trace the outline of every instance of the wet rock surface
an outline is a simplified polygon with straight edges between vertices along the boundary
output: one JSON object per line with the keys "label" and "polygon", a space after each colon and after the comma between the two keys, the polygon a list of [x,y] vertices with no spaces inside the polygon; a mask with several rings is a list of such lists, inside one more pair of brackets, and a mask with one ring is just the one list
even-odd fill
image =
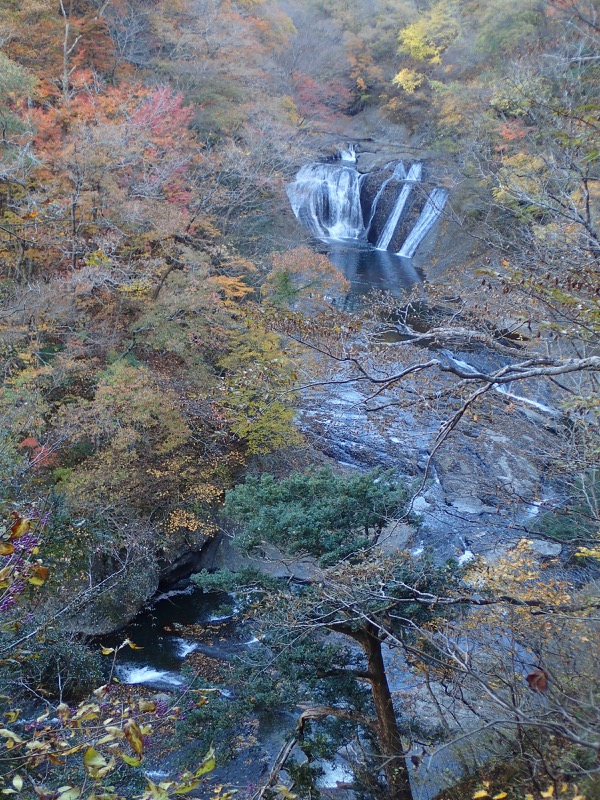
{"label": "wet rock surface", "polygon": [[[529,418],[526,409],[500,397],[485,405],[477,420],[465,420],[430,458],[444,416],[441,409],[425,410],[393,391],[378,394],[376,413],[368,412],[373,388],[362,382],[352,387],[330,384],[304,398],[299,415],[299,425],[313,446],[347,469],[391,468],[408,481],[415,495],[411,511],[419,515],[419,536],[424,546],[433,548],[440,559],[460,556],[468,547],[476,553],[491,555],[504,549],[527,534],[538,511],[540,496],[544,493],[546,457],[554,445],[552,432]],[[347,373],[332,375],[332,381],[347,378]]]}

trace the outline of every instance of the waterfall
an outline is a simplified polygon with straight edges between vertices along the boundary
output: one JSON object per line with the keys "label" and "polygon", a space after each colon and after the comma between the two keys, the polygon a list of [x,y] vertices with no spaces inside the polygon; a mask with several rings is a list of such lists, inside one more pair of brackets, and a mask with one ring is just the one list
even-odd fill
{"label": "waterfall", "polygon": [[368,222],[366,226],[367,233],[369,232],[374,219],[379,201],[384,191],[390,182],[394,180],[404,180],[406,177],[406,171],[403,162],[399,162],[394,169],[390,177],[385,180],[381,185],[373,200],[373,201]]}
{"label": "waterfall", "polygon": [[340,159],[345,162],[356,163],[356,150],[354,144],[349,144],[347,150],[341,150],[339,154]]}
{"label": "waterfall", "polygon": [[419,163],[414,163],[410,168],[406,177],[406,181],[389,216],[376,244],[377,249],[386,251],[393,236],[409,196],[412,190],[413,184],[421,179],[422,171],[422,165]]}
{"label": "waterfall", "polygon": [[[406,217],[407,208],[414,185],[422,179],[422,164],[417,162],[412,164],[407,172],[404,163],[398,162],[390,175],[380,183],[370,206],[368,220],[365,225],[361,203],[361,188],[366,175],[360,175],[356,167],[356,152],[351,144],[348,150],[339,151],[339,161],[332,163],[312,163],[301,168],[297,174],[294,182],[287,186],[287,193],[295,216],[315,237],[325,242],[354,240],[362,247],[370,247],[367,236],[376,218],[378,206],[386,188],[393,181],[399,182],[399,192],[393,207],[378,238],[375,249],[386,252],[401,220]],[[411,258],[424,237],[440,215],[448,196],[446,189],[436,188],[430,194],[414,226],[396,255]]]}
{"label": "waterfall", "polygon": [[360,200],[361,177],[354,167],[337,164],[322,164],[316,163],[302,167],[296,177],[295,182],[287,187],[288,197],[296,217],[303,224],[318,238],[326,240],[333,239],[365,239],[365,231]]}
{"label": "waterfall", "polygon": [[442,188],[436,188],[431,193],[415,225],[397,255],[412,258],[419,244],[441,214],[448,197],[448,191]]}

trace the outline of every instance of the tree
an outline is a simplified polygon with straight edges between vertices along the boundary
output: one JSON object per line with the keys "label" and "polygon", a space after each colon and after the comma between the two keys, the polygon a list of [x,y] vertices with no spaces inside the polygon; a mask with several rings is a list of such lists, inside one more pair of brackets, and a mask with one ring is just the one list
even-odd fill
{"label": "tree", "polygon": [[[299,719],[300,735],[308,721],[331,717],[364,726],[375,738],[381,767],[386,777],[388,798],[411,798],[401,733],[394,708],[382,652],[382,637],[369,615],[376,619],[388,615],[395,602],[380,604],[376,599],[358,612],[346,593],[330,593],[330,587],[373,586],[392,581],[401,595],[404,578],[412,568],[409,559],[389,560],[368,558],[366,547],[371,547],[385,520],[398,513],[406,498],[405,489],[395,484],[391,475],[380,472],[349,478],[336,477],[328,470],[291,475],[282,482],[264,474],[260,480],[251,478],[228,494],[225,511],[245,526],[237,542],[244,549],[268,542],[288,554],[308,553],[321,556],[321,563],[334,565],[316,575],[304,588],[276,587],[270,581],[264,608],[266,657],[280,659],[276,680],[282,680],[288,687],[277,696],[289,696],[289,682],[296,687],[293,697],[308,695],[312,702]],[[425,590],[448,578],[447,569],[437,570],[424,562],[416,565],[416,572],[406,579]],[[339,634],[358,644],[363,654],[364,666],[351,651],[328,646],[322,635],[324,631]],[[236,575],[200,573],[193,579],[203,587],[236,583]],[[333,700],[336,691],[347,691],[358,703],[358,709],[339,707],[339,697],[326,706],[315,704],[316,698]],[[359,686],[366,681],[370,687],[375,718],[371,720],[364,712],[364,700]],[[300,688],[300,681],[309,684],[309,690]],[[326,685],[319,687],[319,679],[325,679]],[[258,579],[251,575],[251,584]]]}
{"label": "tree", "polygon": [[315,253],[304,246],[271,255],[272,268],[261,287],[262,303],[295,309],[301,308],[306,312],[312,310],[317,311],[330,306],[332,299],[336,299],[348,291],[349,283],[325,255]]}
{"label": "tree", "polygon": [[[463,740],[478,741],[475,771],[494,753],[504,762],[511,753],[511,770],[495,770],[493,791],[481,790],[481,798],[514,787],[543,797],[550,784],[572,798],[594,784],[594,759],[598,744],[596,682],[592,664],[597,625],[598,595],[572,594],[575,589],[564,580],[547,578],[541,587],[539,569],[525,540],[493,566],[477,563],[463,570],[452,564],[436,568],[427,557],[414,558],[404,552],[385,557],[375,548],[357,553],[353,564],[347,559],[298,582],[273,581],[255,572],[200,574],[193,579],[204,588],[252,590],[261,646],[240,660],[237,677],[244,689],[242,717],[273,706],[301,710],[296,728],[270,773],[268,787],[277,781],[278,772],[285,767],[292,779],[292,790],[302,792],[305,780],[319,775],[315,759],[328,758],[349,738],[371,741],[374,752],[366,748],[367,770],[385,773],[385,786],[370,785],[369,796],[412,797],[405,758],[426,773],[425,756],[436,770],[436,753],[452,748],[459,759]],[[399,693],[388,677],[397,663],[416,674],[410,685],[421,712],[415,719],[399,706]],[[330,721],[325,727],[331,748],[319,748],[319,734],[308,725]],[[295,742],[309,759],[303,767],[288,763]],[[426,709],[439,718],[440,728],[436,733]],[[343,645],[344,640],[357,643],[361,650]],[[257,612],[256,591],[264,592]],[[198,720],[206,723],[206,713],[198,712]],[[422,751],[412,748],[417,740]]]}
{"label": "tree", "polygon": [[376,541],[388,519],[398,516],[406,503],[407,492],[404,486],[398,485],[390,471],[379,470],[351,477],[335,476],[330,469],[324,467],[303,473],[292,473],[282,481],[264,473],[259,479],[249,475],[244,484],[240,484],[227,494],[224,512],[243,525],[242,531],[236,538],[237,546],[249,551],[265,544],[278,546],[284,542],[286,551],[291,554],[308,554],[320,558],[322,566],[333,563],[355,554]]}

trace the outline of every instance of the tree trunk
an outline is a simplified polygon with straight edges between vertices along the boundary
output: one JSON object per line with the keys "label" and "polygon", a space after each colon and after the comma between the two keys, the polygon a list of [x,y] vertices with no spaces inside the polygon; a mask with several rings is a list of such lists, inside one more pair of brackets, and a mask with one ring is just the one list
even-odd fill
{"label": "tree trunk", "polygon": [[375,631],[362,630],[355,637],[363,649],[367,658],[378,729],[378,739],[382,756],[385,760],[384,768],[388,786],[388,796],[390,800],[412,800],[412,795],[407,767],[403,752],[402,741],[395,714],[382,654],[381,642]]}

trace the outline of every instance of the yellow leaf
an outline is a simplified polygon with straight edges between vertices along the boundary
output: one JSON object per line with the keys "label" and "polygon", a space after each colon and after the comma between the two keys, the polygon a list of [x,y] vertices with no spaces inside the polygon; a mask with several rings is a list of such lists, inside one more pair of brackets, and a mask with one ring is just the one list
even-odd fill
{"label": "yellow leaf", "polygon": [[119,755],[124,762],[130,766],[135,767],[139,766],[141,763],[141,759],[121,753]]}
{"label": "yellow leaf", "polygon": [[194,776],[197,778],[207,773],[212,771],[215,767],[216,763],[215,754],[214,748],[211,746],[209,750],[205,756],[202,763],[198,769],[194,772]]}
{"label": "yellow leaf", "polygon": [[12,783],[16,790],[20,792],[23,787],[23,778],[19,775],[18,774],[14,776]]}
{"label": "yellow leaf", "polygon": [[143,797],[146,798],[151,798],[151,800],[168,800],[168,795],[166,791],[152,782],[151,780],[147,778],[147,784],[148,790]]}
{"label": "yellow leaf", "polygon": [[0,570],[0,589],[6,588],[10,586],[12,582],[12,575],[14,571],[14,565],[9,565]]}
{"label": "yellow leaf", "polygon": [[479,798],[483,798],[489,796],[488,792],[484,790],[479,790],[472,795],[473,800],[479,800]]}
{"label": "yellow leaf", "polygon": [[11,532],[9,538],[11,540],[19,539],[23,536],[28,533],[31,526],[31,520],[26,518],[22,518],[15,514],[15,521],[11,527]]}
{"label": "yellow leaf", "polygon": [[545,792],[541,792],[541,797],[546,798],[550,798],[553,796],[554,792],[554,786],[552,785],[551,784]]}
{"label": "yellow leaf", "polygon": [[107,763],[105,767],[98,769],[96,773],[93,777],[102,778],[108,774],[115,768],[116,762],[114,758],[111,758],[110,762]]}
{"label": "yellow leaf", "polygon": [[34,569],[32,576],[28,578],[28,583],[29,583],[35,586],[42,586],[46,581],[48,577],[49,573],[49,568],[38,565]]}
{"label": "yellow leaf", "polygon": [[171,792],[176,795],[180,795],[188,793],[194,789],[200,784],[200,780],[193,780],[189,782],[181,783]]}
{"label": "yellow leaf", "polygon": [[14,723],[18,718],[20,713],[20,709],[15,709],[5,713],[5,715],[4,715],[9,723]]}
{"label": "yellow leaf", "polygon": [[28,742],[25,746],[27,750],[34,751],[41,751],[46,752],[50,750],[52,746],[48,743],[37,740],[33,740]]}
{"label": "yellow leaf", "polygon": [[286,786],[280,784],[275,787],[275,789],[280,795],[285,800],[293,800],[298,796],[292,793]]}
{"label": "yellow leaf", "polygon": [[119,648],[120,649],[125,646],[128,645],[131,649],[136,650],[138,650],[145,649],[141,646],[136,645],[133,641],[128,638],[127,639],[123,641]]}
{"label": "yellow leaf", "polygon": [[124,738],[124,734],[122,730],[115,726],[109,725],[105,722],[104,724],[107,732],[118,738]]}
{"label": "yellow leaf", "polygon": [[585,796],[581,795],[577,795],[572,799],[575,800],[585,800]]}
{"label": "yellow leaf", "polygon": [[156,702],[148,700],[140,700],[138,704],[139,710],[143,712],[152,712],[156,710]]}
{"label": "yellow leaf", "polygon": [[128,742],[136,754],[140,756],[143,754],[143,741],[142,734],[139,727],[135,721],[130,719],[125,724],[123,730]]}
{"label": "yellow leaf", "polygon": [[61,752],[61,756],[65,756],[70,755],[81,750],[85,747],[85,744],[81,744],[83,745],[78,745]]}
{"label": "yellow leaf", "polygon": [[11,741],[18,743],[22,743],[23,739],[18,735],[14,732],[3,727],[0,731],[0,736],[1,736]]}
{"label": "yellow leaf", "polygon": [[15,550],[14,546],[8,542],[0,542],[0,556],[4,556],[11,555]]}
{"label": "yellow leaf", "polygon": [[99,739],[94,743],[98,746],[109,743],[109,742],[113,742],[116,738],[114,734],[107,734]]}
{"label": "yellow leaf", "polygon": [[106,647],[100,644],[100,648],[103,655],[109,655],[115,652],[115,651],[114,647]]}
{"label": "yellow leaf", "polygon": [[80,789],[76,787],[69,787],[63,792],[58,795],[57,800],[76,800],[80,797],[81,793]]}
{"label": "yellow leaf", "polygon": [[503,800],[507,797],[507,793],[505,792],[501,792],[493,796],[493,800]]}
{"label": "yellow leaf", "polygon": [[100,768],[105,767],[107,763],[103,756],[96,750],[92,747],[89,747],[84,755],[84,767],[86,771],[94,777],[97,777],[97,772]]}

